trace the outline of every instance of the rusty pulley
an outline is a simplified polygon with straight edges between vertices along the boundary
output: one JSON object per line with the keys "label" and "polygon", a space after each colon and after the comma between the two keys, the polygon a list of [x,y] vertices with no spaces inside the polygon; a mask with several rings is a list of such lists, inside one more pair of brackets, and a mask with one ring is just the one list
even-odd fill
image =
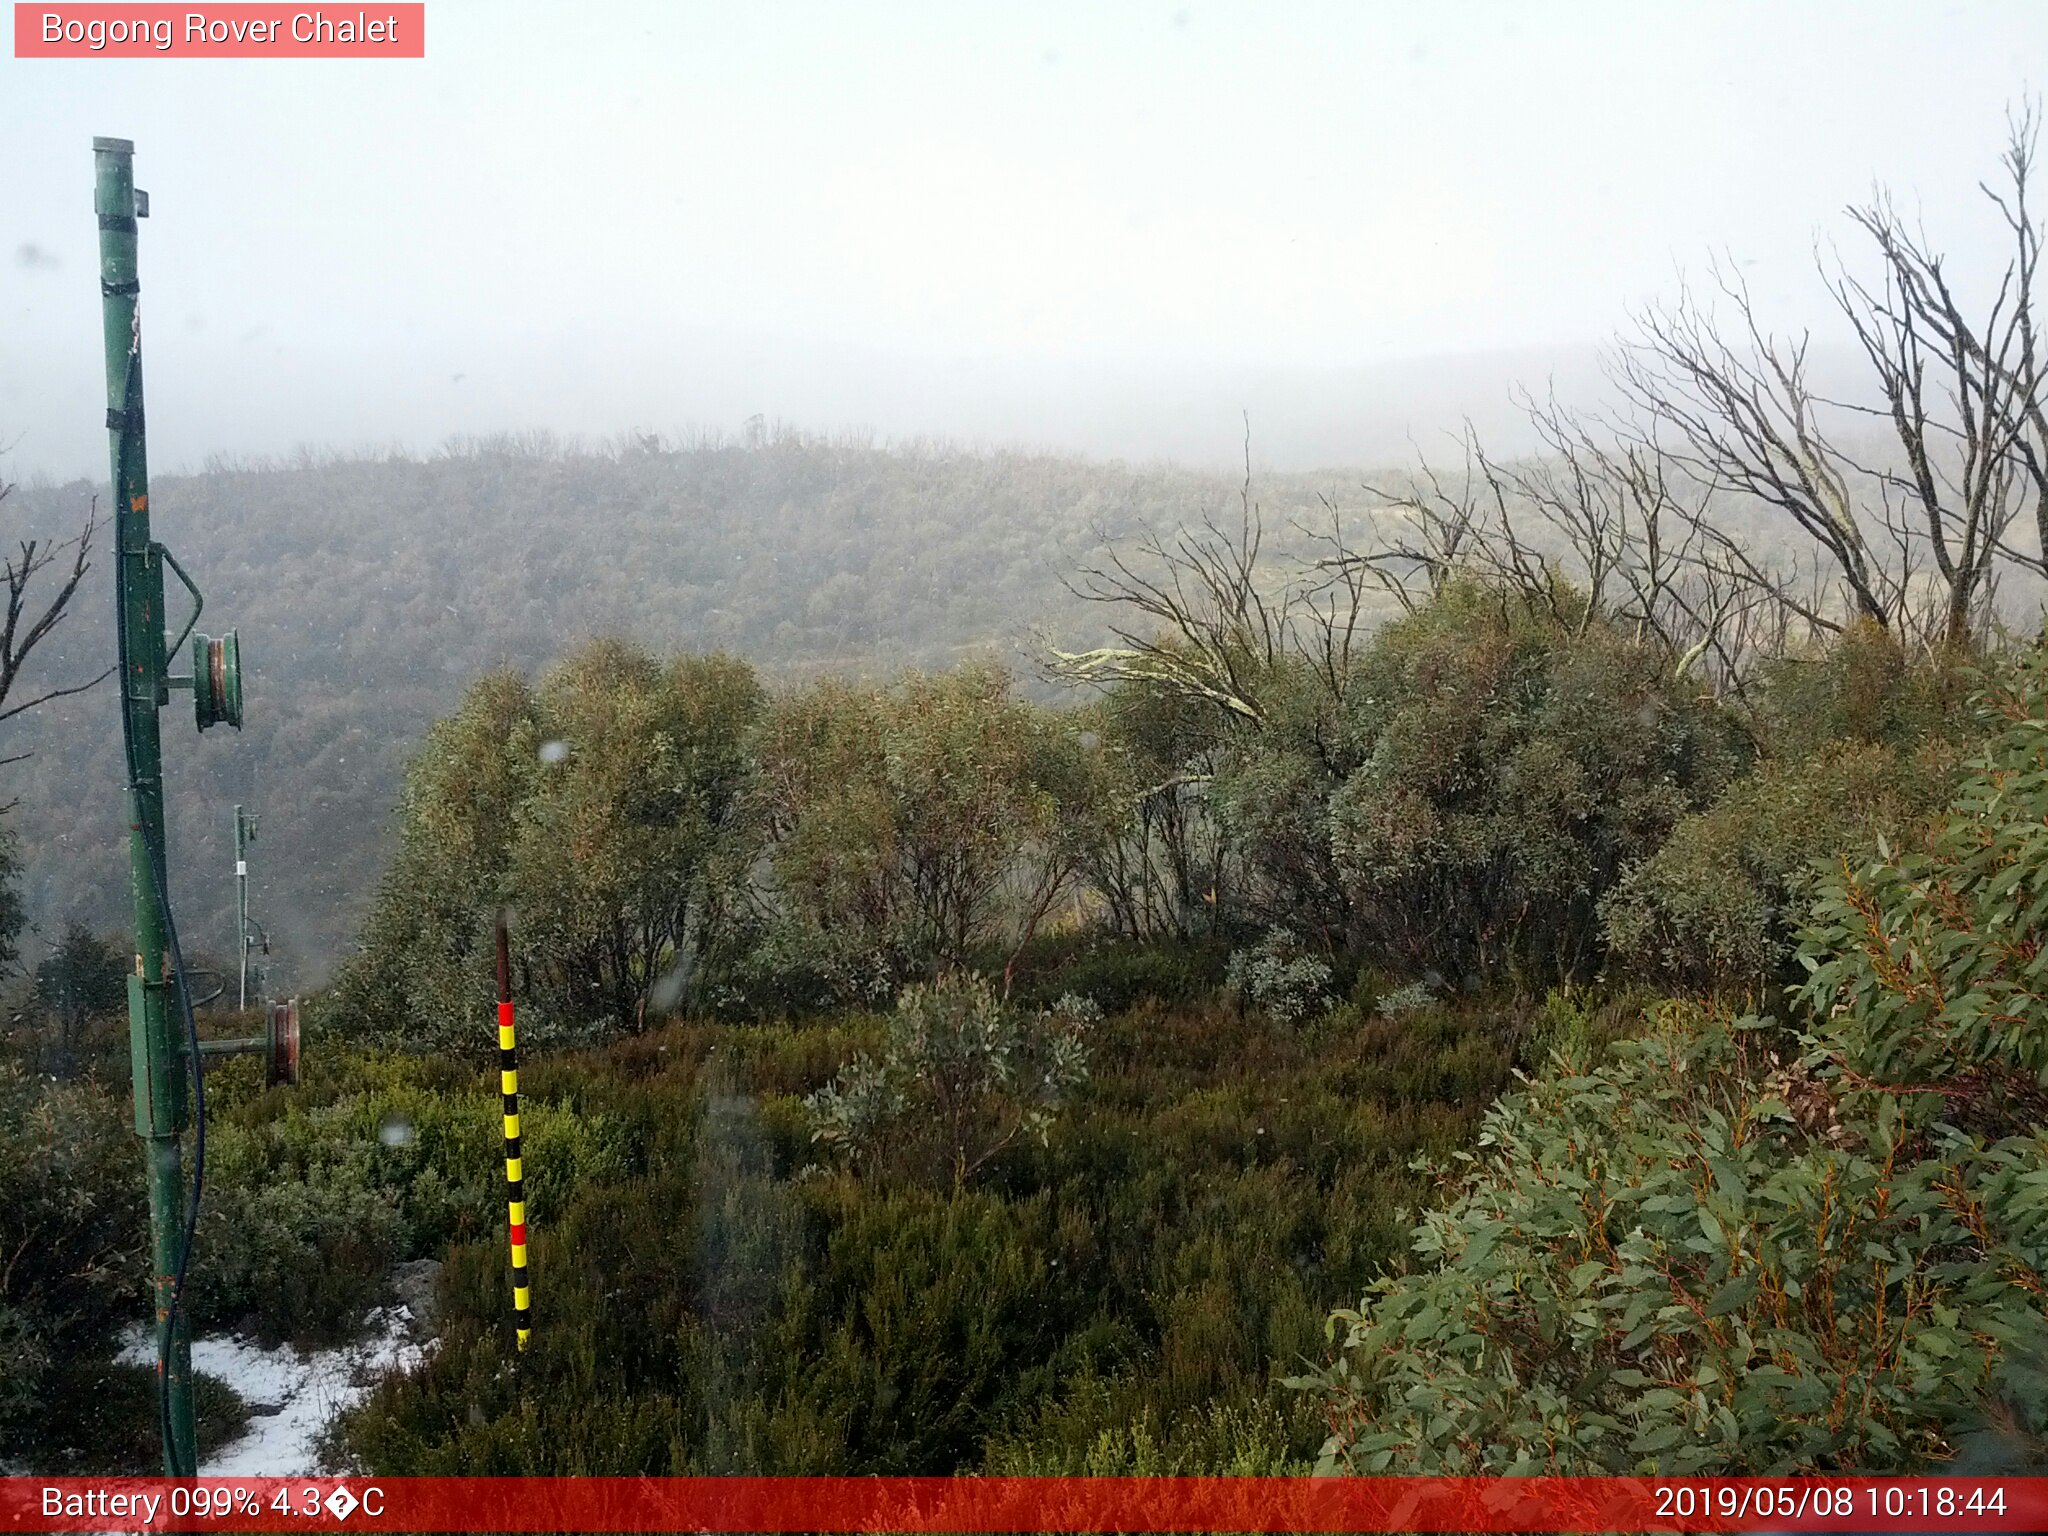
{"label": "rusty pulley", "polygon": [[231,630],[223,636],[210,637],[200,632],[193,637],[193,688],[197,728],[202,731],[217,723],[224,723],[239,730],[242,724],[242,676],[237,632]]}

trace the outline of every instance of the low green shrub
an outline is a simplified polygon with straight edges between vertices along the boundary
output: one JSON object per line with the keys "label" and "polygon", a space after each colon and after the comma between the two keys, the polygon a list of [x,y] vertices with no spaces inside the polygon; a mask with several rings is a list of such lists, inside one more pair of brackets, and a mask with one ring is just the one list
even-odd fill
{"label": "low green shrub", "polygon": [[1374,1011],[1383,1017],[1395,1018],[1421,1012],[1434,1006],[1438,1000],[1437,993],[1427,980],[1418,980],[1385,990],[1376,997]]}
{"label": "low green shrub", "polygon": [[2038,1460],[2047,1426],[2038,1389],[2048,1351],[2048,995],[2039,982],[2048,916],[2048,661],[2037,652],[1989,686],[1979,707],[2002,726],[1941,816],[1905,851],[1840,862],[1821,882],[1799,942],[1808,1033],[1674,1003],[1643,1040],[1618,1042],[1598,1066],[1571,1052],[1488,1114],[1478,1151],[1444,1174],[1446,1201],[1414,1230],[1418,1270],[1374,1285],[1361,1308],[1333,1315],[1340,1358],[1300,1378],[1332,1415],[1323,1466],[1346,1471],[1718,1474],[1921,1470],[1993,1439],[2013,1461]]}
{"label": "low green shrub", "polygon": [[[1023,1136],[962,1189],[939,1167],[905,1179],[813,1166],[802,1095],[823,1085],[851,1050],[883,1051],[888,1022],[860,1015],[787,1027],[683,1026],[534,1069],[560,1102],[622,1120],[645,1152],[621,1178],[579,1180],[533,1234],[535,1328],[528,1350],[514,1354],[500,1240],[458,1241],[443,1272],[440,1347],[418,1370],[384,1384],[341,1427],[339,1449],[376,1473],[953,1473],[1013,1469],[1295,1470],[1312,1458],[1324,1432],[1314,1403],[1279,1389],[1276,1377],[1322,1355],[1322,1318],[1400,1252],[1402,1216],[1425,1192],[1410,1163],[1464,1143],[1482,1106],[1507,1085],[1528,1021],[1462,999],[1410,1020],[1333,1021],[1316,1032],[1281,1031],[1212,1001],[1172,1010],[1151,1003],[1092,1025],[1088,1086],[1067,1101],[1043,1143]],[[643,1112],[678,1128],[644,1130]]]}
{"label": "low green shrub", "polygon": [[1867,621],[1856,621],[1827,644],[1773,659],[1765,665],[1756,698],[1755,725],[1770,758],[1797,762],[1845,743],[1883,746],[1906,755],[1931,739],[1966,744],[1980,733],[1975,704],[1984,662],[1970,658],[1909,656],[1894,637]]}
{"label": "low green shrub", "polygon": [[816,1141],[868,1171],[909,1170],[962,1185],[1021,1138],[1045,1141],[1060,1107],[1087,1078],[1087,1032],[1101,1014],[1093,1005],[1069,996],[1044,1012],[1015,1008],[1001,1000],[987,980],[974,973],[957,973],[905,991],[890,1019],[881,1055],[859,1054],[835,1079],[806,1098]]}
{"label": "low green shrub", "polygon": [[1879,743],[1837,743],[1796,762],[1771,764],[1736,784],[1711,807],[1680,822],[1661,848],[1629,869],[1601,907],[1613,968],[1678,989],[1745,995],[1760,1003],[1791,978],[1794,931],[1817,864],[1830,857],[1866,857],[1882,838],[1905,837],[1946,799],[1960,771],[1958,753],[1938,737],[1907,753]]}
{"label": "low green shrub", "polygon": [[60,1373],[74,1364],[110,1360],[116,1327],[142,1316],[147,1280],[147,1236],[142,1163],[130,1113],[112,1096],[90,1085],[53,1083],[0,1063],[0,1450],[41,1442],[36,1425],[55,1403]]}
{"label": "low green shrub", "polygon": [[291,1338],[305,1343],[331,1343],[353,1336],[379,1295],[388,1269],[404,1251],[405,1221],[394,1199],[339,1175],[256,1187],[214,1187],[204,1203],[187,1294],[196,1326],[247,1329],[269,1344]]}
{"label": "low green shrub", "polygon": [[[208,1181],[192,1287],[195,1318],[212,1326],[251,1326],[261,1337],[321,1344],[348,1336],[379,1298],[387,1269],[401,1259],[438,1255],[452,1242],[501,1231],[504,1220],[502,1102],[473,1072],[416,1057],[349,1053],[322,1066],[352,1084],[352,1092],[318,1080],[301,1096],[268,1093],[226,1079],[209,1126]],[[598,1106],[576,1108],[573,1060],[543,1067],[521,1107],[528,1209],[537,1225],[565,1207],[572,1188],[617,1183],[644,1159],[656,1112],[641,1104],[633,1118]],[[614,1078],[603,1089],[604,1097],[624,1104],[646,1094]]]}
{"label": "low green shrub", "polygon": [[1098,936],[1080,945],[1069,942],[1058,952],[1035,965],[1029,952],[1017,968],[1013,996],[1021,1005],[1047,1007],[1068,993],[1091,1001],[1106,1014],[1122,1013],[1146,1001],[1170,1005],[1190,1005],[1211,996],[1223,983],[1230,950],[1220,943],[1170,942],[1141,943]]}
{"label": "low green shrub", "polygon": [[[80,1358],[59,1369],[52,1381],[46,1410],[40,1415],[30,1444],[20,1449],[39,1473],[66,1476],[155,1474],[162,1466],[159,1402],[154,1365],[121,1365],[104,1358]],[[202,1461],[246,1431],[250,1418],[247,1406],[230,1385],[202,1372],[193,1373],[195,1438]]]}
{"label": "low green shrub", "polygon": [[1239,998],[1263,1010],[1274,1022],[1288,1026],[1308,1021],[1327,1011],[1333,1000],[1334,973],[1326,960],[1308,950],[1292,931],[1278,927],[1269,930],[1255,946],[1231,954],[1226,973],[1226,984]]}
{"label": "low green shrub", "polygon": [[757,925],[708,989],[708,1005],[717,1017],[734,1020],[802,1019],[842,1008],[872,1006],[890,999],[904,982],[926,968],[913,950],[886,937],[845,930],[807,928],[792,920],[777,918]]}
{"label": "low green shrub", "polygon": [[1298,1450],[1304,1439],[1320,1433],[1320,1421],[1306,1412],[1300,1399],[1281,1392],[1244,1403],[1218,1402],[1175,1423],[1163,1424],[1149,1403],[1132,1408],[1124,1384],[1086,1378],[1069,1391],[1056,1408],[1017,1436],[990,1448],[989,1473],[999,1476],[1162,1477],[1197,1475],[1251,1477],[1307,1475],[1313,1463]]}
{"label": "low green shrub", "polygon": [[1953,1428],[1981,1413],[2007,1350],[2034,1351],[2047,1339],[2039,1309],[2048,1146],[2036,1140],[1990,1148],[1912,1124],[1896,1107],[1858,1114],[1839,1083],[1777,1059],[1768,1028],[1672,1007],[1644,1041],[1623,1043],[1594,1071],[1538,1079],[1487,1115],[1480,1154],[1444,1173],[1449,1199],[1414,1231],[1417,1273],[1378,1282],[1359,1309],[1334,1314],[1340,1358],[1298,1382],[1320,1394],[1337,1428],[1323,1450],[1326,1471],[1705,1475],[1914,1470],[1947,1453]]}

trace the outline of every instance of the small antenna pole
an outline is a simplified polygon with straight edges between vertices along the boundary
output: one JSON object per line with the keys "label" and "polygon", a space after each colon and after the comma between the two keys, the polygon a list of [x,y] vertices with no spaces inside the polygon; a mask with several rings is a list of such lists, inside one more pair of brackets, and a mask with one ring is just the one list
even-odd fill
{"label": "small antenna pole", "polygon": [[247,845],[255,840],[257,828],[256,818],[246,814],[243,806],[238,804],[234,811],[235,859],[237,894],[239,964],[240,970],[238,1009],[246,1010],[249,1005],[250,954],[256,942],[249,917]]}

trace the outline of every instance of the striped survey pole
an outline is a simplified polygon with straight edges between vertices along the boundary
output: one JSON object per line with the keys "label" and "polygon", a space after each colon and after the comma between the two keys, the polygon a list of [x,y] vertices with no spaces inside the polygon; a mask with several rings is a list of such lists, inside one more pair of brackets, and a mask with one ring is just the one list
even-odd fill
{"label": "striped survey pole", "polygon": [[527,1270],[527,1234],[520,1133],[514,1012],[510,983],[508,929],[501,914],[495,928],[495,944],[498,997],[498,1039],[500,1056],[513,1306],[518,1349],[526,1348],[530,1332],[530,1295]]}

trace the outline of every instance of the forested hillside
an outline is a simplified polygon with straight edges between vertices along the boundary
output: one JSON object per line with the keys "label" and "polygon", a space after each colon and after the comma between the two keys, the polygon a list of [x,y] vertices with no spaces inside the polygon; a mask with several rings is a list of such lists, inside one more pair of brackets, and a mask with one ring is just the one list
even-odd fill
{"label": "forested hillside", "polygon": [[[1227,478],[1176,469],[937,447],[886,449],[783,433],[736,443],[572,451],[530,438],[465,444],[433,456],[335,456],[156,477],[156,532],[199,579],[208,599],[201,630],[240,629],[247,673],[245,730],[194,736],[182,707],[165,715],[175,879],[189,945],[232,955],[232,805],[243,801],[263,819],[253,862],[252,908],[276,939],[281,983],[313,982],[351,942],[392,847],[389,833],[401,772],[430,722],[452,710],[470,680],[497,666],[536,670],[581,637],[615,633],[659,649],[730,650],[784,676],[828,669],[881,678],[981,649],[1022,664],[1035,626],[1073,644],[1100,636],[1100,616],[1065,589],[1077,554],[1151,524],[1171,529],[1233,507],[1240,487]],[[71,917],[109,933],[126,928],[127,872],[115,700],[105,686],[2,726],[6,752],[35,754],[7,771],[27,868],[24,893],[32,917],[52,938]],[[104,554],[39,662],[55,677],[96,672],[112,650],[110,565]],[[25,528],[74,531],[98,486],[21,486],[8,506]],[[1281,526],[1325,493],[1358,507],[1358,475],[1262,477],[1256,489]]]}

